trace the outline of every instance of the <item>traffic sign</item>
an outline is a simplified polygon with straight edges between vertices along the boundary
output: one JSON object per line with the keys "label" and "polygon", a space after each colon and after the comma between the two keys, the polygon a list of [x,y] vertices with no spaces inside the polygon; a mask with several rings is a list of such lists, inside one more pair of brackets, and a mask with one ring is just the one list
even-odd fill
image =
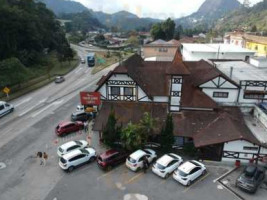
{"label": "traffic sign", "polygon": [[10,93],[10,89],[7,87],[6,86],[3,90],[4,93],[9,94]]}

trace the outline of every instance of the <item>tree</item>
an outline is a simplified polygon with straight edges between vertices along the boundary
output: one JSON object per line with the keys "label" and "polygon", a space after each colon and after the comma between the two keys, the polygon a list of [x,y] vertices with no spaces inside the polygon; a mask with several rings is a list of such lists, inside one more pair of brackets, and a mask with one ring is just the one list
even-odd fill
{"label": "tree", "polygon": [[257,27],[258,26],[254,25],[251,30],[251,32],[257,32]]}
{"label": "tree", "polygon": [[150,113],[146,112],[145,112],[142,119],[141,119],[139,124],[140,126],[140,128],[144,135],[148,136],[153,134],[153,131],[155,127],[155,124],[156,120],[152,117]]}
{"label": "tree", "polygon": [[103,34],[98,34],[99,35],[96,35],[95,39],[94,39],[96,43],[97,41],[97,43],[105,41],[105,38]]}
{"label": "tree", "polygon": [[107,123],[104,129],[103,134],[103,138],[104,144],[105,144],[112,147],[116,144],[113,144],[120,139],[121,131],[121,127],[119,126],[117,126],[117,120],[115,116],[115,112],[113,108],[111,108],[110,114],[109,114]]}
{"label": "tree", "polygon": [[169,18],[167,20],[163,22],[161,26],[162,26],[162,29],[165,34],[166,38],[166,40],[169,40],[173,39],[174,35],[175,27],[175,22]]}
{"label": "tree", "polygon": [[131,36],[127,41],[128,44],[130,44],[135,47],[139,45],[139,41],[137,37],[135,36]]}
{"label": "tree", "polygon": [[156,23],[158,24],[154,24],[152,27],[150,32],[152,37],[153,37],[154,40],[156,40],[160,39],[165,40],[166,38],[165,32],[163,30],[161,26],[161,23]]}
{"label": "tree", "polygon": [[161,147],[164,152],[168,152],[172,149],[172,145],[174,144],[173,125],[173,119],[171,114],[168,114],[167,117],[165,124],[165,125],[162,129],[160,136],[160,141]]}

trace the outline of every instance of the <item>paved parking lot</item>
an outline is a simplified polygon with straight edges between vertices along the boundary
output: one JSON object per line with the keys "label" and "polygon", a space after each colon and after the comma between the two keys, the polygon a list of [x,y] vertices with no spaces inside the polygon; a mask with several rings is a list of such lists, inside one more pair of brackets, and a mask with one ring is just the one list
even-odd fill
{"label": "paved parking lot", "polygon": [[[267,182],[266,183],[265,185],[264,181],[260,186],[255,194],[250,194],[243,191],[236,187],[235,186],[235,182],[237,178],[242,172],[244,168],[242,167],[241,167],[235,171],[220,181],[224,184],[229,187],[229,189],[236,193],[242,198],[239,199],[252,200],[261,200],[266,199],[267,193]],[[265,180],[266,182],[267,180],[266,179],[265,177]],[[266,172],[266,176],[267,178],[267,174]]]}
{"label": "paved parking lot", "polygon": [[208,173],[196,181],[189,187],[185,187],[176,182],[171,176],[166,180],[159,177],[154,174],[149,169],[145,175],[142,171],[136,173],[131,171],[123,165],[117,167],[109,172],[105,172],[98,168],[96,163],[92,163],[81,167],[69,174],[64,172],[59,169],[59,173],[64,173],[63,177],[46,198],[48,200],[58,200],[62,199],[71,200],[76,199],[83,200],[98,200],[102,199],[117,200],[128,200],[137,199],[161,200],[166,199],[170,200],[185,199],[183,200],[192,199],[220,200],[231,199],[237,199],[235,196],[224,189],[218,184],[212,181],[225,173],[228,169],[218,166],[212,166],[208,167]]}

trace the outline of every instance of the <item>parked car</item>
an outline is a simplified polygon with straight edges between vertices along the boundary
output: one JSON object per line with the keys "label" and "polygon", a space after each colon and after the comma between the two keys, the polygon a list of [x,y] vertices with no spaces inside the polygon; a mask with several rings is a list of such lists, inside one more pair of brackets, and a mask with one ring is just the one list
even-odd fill
{"label": "parked car", "polygon": [[125,162],[126,158],[130,155],[126,151],[120,150],[111,149],[101,154],[97,157],[97,163],[99,167],[105,170],[108,170],[120,164]]}
{"label": "parked car", "polygon": [[55,83],[61,83],[65,81],[65,78],[62,76],[57,76],[55,79]]}
{"label": "parked car", "polygon": [[5,115],[14,111],[14,107],[13,105],[3,101],[0,101],[0,117],[4,116]]}
{"label": "parked car", "polygon": [[193,160],[189,161],[188,161],[179,166],[177,170],[174,171],[173,176],[174,179],[179,182],[183,185],[187,186],[191,185],[192,182],[202,175],[204,175],[206,172],[206,167],[201,163],[197,161]]}
{"label": "parked car", "polygon": [[58,147],[57,153],[59,157],[60,157],[70,152],[78,149],[82,149],[88,146],[88,142],[84,140],[79,140],[77,141],[71,141],[64,144]]}
{"label": "parked car", "polygon": [[258,166],[254,165],[250,165],[246,167],[241,175],[237,178],[236,182],[236,186],[246,191],[251,193],[255,193],[256,192],[258,187],[264,179],[265,177],[265,170],[262,168]]}
{"label": "parked car", "polygon": [[149,163],[152,163],[157,157],[156,152],[153,150],[149,149],[145,149],[143,150],[138,150],[131,154],[126,160],[126,165],[130,170],[134,171],[138,171],[138,170],[143,168],[143,161],[146,156],[147,158]]}
{"label": "parked car", "polygon": [[87,148],[83,149],[75,150],[62,156],[63,157],[59,158],[59,165],[63,170],[71,172],[72,171],[77,167],[86,163],[94,161],[96,158],[96,153],[95,149],[91,148]]}
{"label": "parked car", "polygon": [[88,113],[83,111],[79,111],[79,112],[72,113],[71,117],[71,121],[80,121],[84,122],[88,120],[89,119],[91,118],[89,117],[93,117],[91,113]]}
{"label": "parked car", "polygon": [[81,60],[81,64],[85,64],[86,63],[85,59],[82,58]]}
{"label": "parked car", "polygon": [[157,175],[163,178],[167,178],[172,174],[174,170],[178,168],[178,167],[183,161],[183,159],[179,156],[175,154],[171,153],[164,155],[155,162],[152,168],[152,171]]}
{"label": "parked car", "polygon": [[74,122],[66,121],[64,122],[58,123],[60,124],[56,127],[55,131],[58,136],[62,136],[69,133],[78,131],[83,129],[84,127],[84,126],[83,122],[79,121]]}

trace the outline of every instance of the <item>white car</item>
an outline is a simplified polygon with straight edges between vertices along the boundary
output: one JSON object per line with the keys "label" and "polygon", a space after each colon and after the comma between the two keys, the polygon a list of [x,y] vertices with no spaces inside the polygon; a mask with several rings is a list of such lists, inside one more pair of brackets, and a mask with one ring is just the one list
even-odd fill
{"label": "white car", "polygon": [[96,151],[92,148],[87,148],[83,149],[75,150],[62,156],[63,157],[59,158],[59,165],[63,170],[71,172],[72,171],[77,167],[83,164],[94,161],[96,158]]}
{"label": "white car", "polygon": [[147,158],[149,163],[153,162],[157,157],[156,152],[153,150],[149,149],[145,149],[143,150],[138,150],[131,154],[126,160],[126,165],[130,170],[134,171],[138,171],[138,170],[143,168],[143,161],[146,156]]}
{"label": "white car", "polygon": [[57,152],[58,156],[60,157],[74,150],[81,149],[82,149],[88,146],[88,142],[84,140],[79,140],[77,141],[71,141],[64,144],[58,147]]}
{"label": "white car", "polygon": [[1,117],[9,113],[13,112],[14,108],[14,106],[10,104],[3,101],[0,101],[0,117]]}
{"label": "white car", "polygon": [[175,154],[171,153],[164,155],[156,161],[157,162],[153,165],[152,170],[155,174],[163,178],[168,178],[170,174],[172,174],[174,170],[178,168],[178,167],[183,161],[183,159],[179,156]]}
{"label": "white car", "polygon": [[181,166],[179,166],[177,170],[174,171],[173,176],[174,179],[179,182],[183,185],[187,186],[191,185],[192,182],[202,175],[204,175],[206,172],[206,167],[201,163],[197,161],[193,160],[183,163]]}

